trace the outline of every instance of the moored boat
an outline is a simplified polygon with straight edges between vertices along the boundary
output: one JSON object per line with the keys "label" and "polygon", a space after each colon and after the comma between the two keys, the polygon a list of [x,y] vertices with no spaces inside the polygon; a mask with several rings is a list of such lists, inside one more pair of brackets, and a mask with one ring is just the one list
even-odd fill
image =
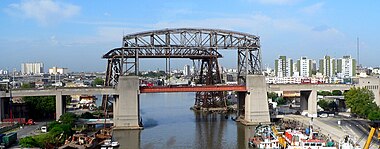
{"label": "moored boat", "polygon": [[277,137],[271,130],[271,126],[267,125],[260,125],[255,128],[254,136],[249,139],[249,146],[252,147],[262,149],[280,149],[279,141]]}
{"label": "moored boat", "polygon": [[304,132],[303,132],[299,130],[286,130],[284,134],[284,137],[288,145],[287,146],[288,149],[335,149],[337,148],[334,141],[333,140],[329,138],[325,138],[319,135],[319,133],[315,131],[313,131],[311,127]]}
{"label": "moored boat", "polygon": [[353,137],[348,135],[345,135],[343,139],[339,141],[339,144],[338,149],[361,149],[360,145],[356,143],[355,142]]}

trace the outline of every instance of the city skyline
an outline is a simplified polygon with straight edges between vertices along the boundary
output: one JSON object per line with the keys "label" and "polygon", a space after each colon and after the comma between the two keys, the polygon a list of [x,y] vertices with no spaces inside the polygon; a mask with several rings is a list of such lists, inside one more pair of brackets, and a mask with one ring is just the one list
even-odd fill
{"label": "city skyline", "polygon": [[[273,62],[279,55],[286,55],[290,57],[297,57],[306,56],[311,59],[318,59],[326,55],[337,57],[344,55],[350,55],[356,59],[356,38],[360,36],[360,64],[367,66],[380,66],[376,60],[376,51],[380,44],[376,41],[378,32],[377,27],[380,23],[377,19],[376,7],[380,2],[375,1],[365,3],[359,2],[345,3],[345,1],[315,1],[293,0],[259,0],[219,1],[167,1],[163,2],[151,1],[133,1],[129,2],[117,1],[110,3],[94,1],[89,6],[87,2],[75,1],[53,1],[49,0],[39,1],[34,0],[30,1],[1,1],[0,6],[0,32],[4,35],[0,37],[0,48],[2,53],[0,57],[0,68],[11,70],[15,68],[19,69],[19,65],[26,61],[39,61],[44,63],[46,67],[61,66],[69,68],[73,71],[106,71],[106,60],[102,60],[101,56],[113,48],[121,46],[122,35],[149,30],[184,27],[209,28],[227,29],[256,35],[260,36],[263,59],[263,64],[274,67]],[[165,69],[165,60],[142,60],[141,70]],[[220,59],[221,65],[230,68],[236,67],[236,52],[222,51],[224,58]],[[180,68],[187,64],[191,64],[191,60],[176,60],[172,62],[174,68]],[[160,62],[160,66],[151,65]]]}

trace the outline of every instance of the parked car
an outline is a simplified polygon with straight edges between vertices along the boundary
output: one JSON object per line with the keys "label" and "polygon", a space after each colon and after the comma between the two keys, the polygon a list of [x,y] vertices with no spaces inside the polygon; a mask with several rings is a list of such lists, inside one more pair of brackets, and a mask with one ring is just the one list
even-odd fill
{"label": "parked car", "polygon": [[41,132],[46,133],[47,131],[47,126],[42,126],[41,128]]}
{"label": "parked car", "polygon": [[322,114],[320,114],[319,117],[324,118],[328,117],[328,114],[324,113]]}

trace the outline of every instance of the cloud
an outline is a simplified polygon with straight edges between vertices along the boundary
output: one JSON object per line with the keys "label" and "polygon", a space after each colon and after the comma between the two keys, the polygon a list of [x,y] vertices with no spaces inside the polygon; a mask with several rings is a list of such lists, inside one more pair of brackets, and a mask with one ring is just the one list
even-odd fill
{"label": "cloud", "polygon": [[279,5],[288,5],[293,4],[298,2],[300,0],[249,0],[247,1],[254,2],[258,2],[262,4],[266,4]]}
{"label": "cloud", "polygon": [[59,43],[57,39],[56,40],[56,35],[55,37],[54,35],[50,37],[50,40],[53,45],[58,45]]}
{"label": "cloud", "polygon": [[312,31],[321,32],[327,31],[332,29],[334,29],[326,25],[319,25],[321,26],[316,26],[312,28]]}
{"label": "cloud", "polygon": [[309,14],[314,14],[321,10],[324,5],[324,3],[322,2],[321,2],[314,4],[303,8],[302,7],[301,12]]}
{"label": "cloud", "polygon": [[10,15],[25,18],[32,19],[36,21],[40,24],[43,25],[48,25],[56,23],[68,18],[74,16],[80,12],[80,7],[72,4],[63,3],[50,0],[30,0],[28,1],[24,0],[23,2],[10,4],[4,11]]}

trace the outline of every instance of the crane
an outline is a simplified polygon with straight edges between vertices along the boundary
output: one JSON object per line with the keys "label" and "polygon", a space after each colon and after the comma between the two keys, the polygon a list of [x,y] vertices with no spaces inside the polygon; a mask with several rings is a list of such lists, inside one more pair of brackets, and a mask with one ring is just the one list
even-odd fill
{"label": "crane", "polygon": [[378,133],[378,140],[380,140],[380,121],[376,120],[378,121],[371,121],[370,124],[371,127],[370,132],[364,147],[363,149],[369,149],[372,139],[377,129],[378,131],[379,129]]}

